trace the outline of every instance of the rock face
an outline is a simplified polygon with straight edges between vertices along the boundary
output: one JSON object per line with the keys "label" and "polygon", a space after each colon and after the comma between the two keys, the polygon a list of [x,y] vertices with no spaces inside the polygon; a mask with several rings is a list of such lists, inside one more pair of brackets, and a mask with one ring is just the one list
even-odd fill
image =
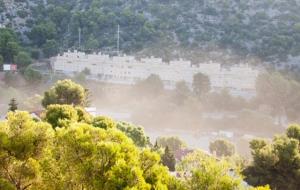
{"label": "rock face", "polygon": [[206,56],[206,51],[216,50],[228,53],[233,52],[238,55],[256,57],[273,63],[284,62],[292,57],[299,56],[300,52],[300,0],[294,0],[285,1],[279,0],[263,0],[259,1],[253,0],[174,0],[140,0],[136,1],[128,0],[70,0],[66,1],[52,0],[0,0],[0,20],[3,26],[10,26],[19,31],[23,40],[30,42],[30,32],[34,26],[52,26],[55,30],[54,35],[43,41],[55,39],[64,49],[78,46],[78,31],[81,30],[81,48],[88,50],[101,50],[105,49],[110,51],[116,49],[116,38],[117,24],[121,26],[120,41],[120,48],[127,53],[141,52],[166,58],[177,56],[188,58],[193,56],[197,59],[203,59],[203,55],[198,55],[200,49]]}

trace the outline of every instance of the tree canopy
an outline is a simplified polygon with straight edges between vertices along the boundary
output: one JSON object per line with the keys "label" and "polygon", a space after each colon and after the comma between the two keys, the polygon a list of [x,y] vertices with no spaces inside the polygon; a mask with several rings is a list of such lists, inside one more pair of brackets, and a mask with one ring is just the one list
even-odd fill
{"label": "tree canopy", "polygon": [[137,90],[142,92],[146,95],[151,97],[157,95],[157,93],[162,92],[164,88],[164,85],[162,81],[158,75],[153,74],[144,80],[137,82],[136,87]]}
{"label": "tree canopy", "polygon": [[48,106],[45,114],[45,118],[44,119],[54,127],[67,127],[72,123],[73,123],[77,122],[79,118],[78,117],[77,111],[75,110],[73,106],[69,105],[63,105],[53,104]]}
{"label": "tree canopy", "polygon": [[142,127],[141,126],[137,126],[133,124],[125,122],[118,122],[117,124],[117,128],[121,131],[125,133],[128,137],[132,139],[136,146],[141,147],[146,147],[150,145],[150,140],[148,136],[147,137]]}
{"label": "tree canopy", "polygon": [[200,98],[204,97],[210,90],[210,82],[209,77],[202,73],[197,73],[197,74],[193,76],[193,92]]}
{"label": "tree canopy", "polygon": [[259,102],[266,104],[271,107],[272,114],[278,117],[285,115],[291,120],[296,120],[300,117],[296,114],[298,109],[300,108],[299,100],[300,84],[295,81],[288,78],[277,72],[273,73],[265,73],[258,76],[256,85],[257,91],[257,98]]}
{"label": "tree canopy", "polygon": [[41,122],[35,122],[27,112],[8,112],[7,121],[0,123],[0,167],[1,165],[0,174],[0,187],[9,187],[8,189],[24,190],[25,189],[34,189],[34,187],[38,187],[42,176],[40,169],[41,165],[40,161],[47,153],[51,141],[54,136],[54,132],[49,124]]}
{"label": "tree canopy", "polygon": [[19,68],[25,68],[32,63],[32,60],[29,54],[25,52],[21,51],[14,57],[15,64],[16,63]]}
{"label": "tree canopy", "polygon": [[[22,190],[27,189],[31,190],[38,189],[73,189],[77,190],[86,189],[102,189],[106,190],[129,189],[136,189],[145,190],[158,189],[167,190],[171,186],[176,186],[177,182],[168,173],[168,169],[160,164],[160,158],[158,154],[152,152],[148,149],[140,149],[122,132],[116,128],[104,128],[94,127],[86,123],[79,123],[75,120],[60,128],[53,129],[50,124],[54,123],[48,119],[46,121],[52,123],[39,122],[34,121],[30,114],[26,112],[17,111],[8,113],[7,121],[0,122],[0,188]],[[47,108],[51,111],[55,106],[60,108],[73,107],[68,105],[52,105]],[[56,119],[60,121],[72,120],[71,115],[69,118],[65,117],[64,120]]]}
{"label": "tree canopy", "polygon": [[161,137],[157,138],[156,143],[157,141],[158,146],[165,148],[168,147],[169,150],[173,153],[174,153],[179,150],[181,150],[185,148],[186,148],[186,143],[178,137],[174,136],[170,136],[172,137]]}
{"label": "tree canopy", "polygon": [[2,28],[0,28],[0,55],[3,57],[4,61],[5,62],[12,63],[13,60],[15,55],[17,55],[19,51],[19,43],[18,43],[16,34],[10,29]]}
{"label": "tree canopy", "polygon": [[250,148],[252,149],[253,161],[252,165],[251,165],[244,170],[244,174],[248,183],[252,185],[262,185],[269,184],[272,189],[284,189],[289,190],[298,189],[300,186],[299,180],[300,176],[300,148],[299,143],[300,125],[291,125],[287,130],[286,135],[276,136],[271,143],[264,140],[257,139],[250,142]]}
{"label": "tree canopy", "polygon": [[209,149],[212,154],[216,154],[217,157],[227,156],[231,156],[235,154],[235,148],[233,144],[226,140],[222,139],[217,139],[209,144]]}
{"label": "tree canopy", "polygon": [[177,170],[182,171],[182,175],[190,176],[187,181],[187,189],[194,190],[207,189],[212,190],[216,190],[223,189],[221,190],[243,189],[242,178],[239,173],[234,170],[227,162],[223,161],[217,161],[216,159],[206,155],[205,153],[199,151],[195,151],[184,158],[181,163],[180,162]]}
{"label": "tree canopy", "polygon": [[61,80],[56,83],[50,90],[44,93],[44,97],[42,101],[42,105],[45,107],[52,104],[67,104],[77,106],[84,106],[87,100],[87,97],[85,89],[80,85],[71,81],[72,80]]}

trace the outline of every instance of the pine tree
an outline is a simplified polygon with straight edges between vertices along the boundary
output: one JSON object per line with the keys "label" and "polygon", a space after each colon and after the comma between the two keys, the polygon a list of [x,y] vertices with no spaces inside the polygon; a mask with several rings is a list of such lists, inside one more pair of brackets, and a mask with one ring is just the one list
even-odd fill
{"label": "pine tree", "polygon": [[13,98],[10,100],[9,107],[9,111],[15,112],[18,108],[17,105],[18,105],[15,98]]}
{"label": "pine tree", "polygon": [[170,151],[168,146],[166,146],[164,155],[162,157],[162,163],[163,165],[168,167],[170,171],[175,171],[175,167],[176,161],[174,156]]}

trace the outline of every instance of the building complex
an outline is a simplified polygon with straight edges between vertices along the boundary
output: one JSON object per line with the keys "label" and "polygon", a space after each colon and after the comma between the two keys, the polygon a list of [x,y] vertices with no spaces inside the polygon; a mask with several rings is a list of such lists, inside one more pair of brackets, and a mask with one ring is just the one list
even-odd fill
{"label": "building complex", "polygon": [[110,56],[106,54],[97,53],[91,54],[86,54],[82,52],[75,51],[73,52],[69,51],[52,58],[51,62],[54,72],[69,75],[73,75],[87,69],[90,71],[89,78],[103,82],[118,84],[133,85],[139,81],[147,78],[152,74],[158,75],[163,82],[166,89],[174,89],[177,83],[184,80],[191,89],[193,81],[193,76],[199,72],[209,76],[212,91],[219,91],[225,88],[229,90],[232,95],[241,96],[247,98],[255,95],[255,87],[256,79],[259,73],[258,69],[251,67],[246,64],[235,64],[229,67],[222,66],[222,64],[210,62],[208,63],[193,64],[189,61],[183,60],[175,60],[168,63],[162,61],[162,59],[153,57],[137,59],[133,56]]}

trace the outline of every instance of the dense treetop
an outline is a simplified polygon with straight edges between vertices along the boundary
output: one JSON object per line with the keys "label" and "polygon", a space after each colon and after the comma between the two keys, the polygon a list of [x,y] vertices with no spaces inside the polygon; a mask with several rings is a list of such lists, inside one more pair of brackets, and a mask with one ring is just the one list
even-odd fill
{"label": "dense treetop", "polygon": [[57,82],[50,90],[45,92],[44,97],[42,101],[42,105],[45,107],[52,104],[65,104],[74,105],[85,106],[85,105],[87,101],[87,97],[86,90],[80,85],[70,80],[65,79],[67,80],[62,80]]}
{"label": "dense treetop", "polygon": [[288,190],[299,189],[300,185],[299,179],[300,175],[300,147],[299,143],[300,125],[291,125],[287,130],[285,135],[276,136],[271,143],[264,140],[257,139],[250,142],[250,146],[252,150],[253,160],[253,164],[245,169],[244,174],[246,176],[246,180],[249,184],[253,185],[270,184],[272,189],[284,189]]}

